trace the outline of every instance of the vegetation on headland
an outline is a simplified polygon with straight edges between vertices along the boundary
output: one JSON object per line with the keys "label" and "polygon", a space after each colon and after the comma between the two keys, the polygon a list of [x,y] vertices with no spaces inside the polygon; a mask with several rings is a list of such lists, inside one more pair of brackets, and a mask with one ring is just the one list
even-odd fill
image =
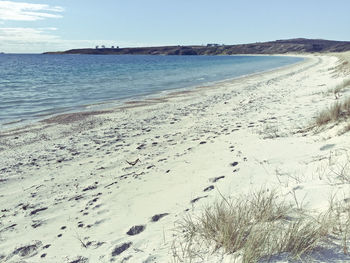
{"label": "vegetation on headland", "polygon": [[96,48],[74,49],[66,51],[52,52],[47,52],[43,54],[82,54],[105,55],[184,55],[222,55],[245,54],[274,54],[297,53],[333,52],[339,52],[350,51],[350,42],[346,41],[336,41],[316,39],[311,39],[297,38],[299,39],[280,40],[268,42],[261,42],[248,44],[232,45],[217,45],[209,44],[205,46],[171,46],[149,47],[125,48]]}

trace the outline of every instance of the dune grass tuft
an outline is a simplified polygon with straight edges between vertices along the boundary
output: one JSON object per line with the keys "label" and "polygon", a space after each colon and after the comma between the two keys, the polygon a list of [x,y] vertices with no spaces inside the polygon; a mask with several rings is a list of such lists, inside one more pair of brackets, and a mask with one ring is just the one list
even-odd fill
{"label": "dune grass tuft", "polygon": [[334,89],[330,89],[329,92],[332,92],[335,96],[336,99],[338,99],[340,95],[341,92],[348,88],[350,88],[350,79],[348,79],[344,80],[341,84],[337,85]]}
{"label": "dune grass tuft", "polygon": [[[295,209],[292,205],[280,200],[275,192],[262,190],[255,193],[241,197],[232,201],[224,199],[205,208],[202,214],[197,217],[188,217],[182,221],[179,227],[179,231],[184,234],[186,253],[182,249],[182,258],[178,262],[192,262],[193,257],[199,254],[198,249],[204,245],[208,248],[212,248],[212,253],[220,249],[229,254],[233,254],[240,257],[243,263],[257,262],[261,259],[268,258],[276,254],[283,253],[287,253],[293,257],[299,257],[311,251],[323,241],[330,232],[332,227],[331,218],[328,214],[321,215],[316,218],[307,215],[299,209]],[[175,251],[173,251],[174,256],[179,258],[179,254]]]}
{"label": "dune grass tuft", "polygon": [[331,122],[335,122],[339,121],[343,119],[346,119],[350,117],[350,97],[343,101],[334,103],[331,107],[319,113],[319,114],[316,118],[316,125],[319,126],[325,125]]}
{"label": "dune grass tuft", "polygon": [[350,253],[349,249],[350,241],[350,203],[343,200],[342,201],[331,199],[330,202],[329,211],[332,213],[333,217],[333,233],[337,235],[341,240],[341,244],[343,249],[343,253],[349,255]]}

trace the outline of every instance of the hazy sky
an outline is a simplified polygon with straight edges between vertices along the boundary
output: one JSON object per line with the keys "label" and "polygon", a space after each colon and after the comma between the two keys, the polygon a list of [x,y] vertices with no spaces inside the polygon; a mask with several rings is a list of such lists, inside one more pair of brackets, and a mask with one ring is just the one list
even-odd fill
{"label": "hazy sky", "polygon": [[310,38],[318,38],[350,41],[350,0],[344,0],[210,0],[98,0],[36,0],[6,1],[0,0],[0,51],[9,52],[28,53],[61,50],[83,47],[93,47],[97,45],[117,45],[121,47],[130,46],[180,45],[214,43],[235,44],[301,37]]}

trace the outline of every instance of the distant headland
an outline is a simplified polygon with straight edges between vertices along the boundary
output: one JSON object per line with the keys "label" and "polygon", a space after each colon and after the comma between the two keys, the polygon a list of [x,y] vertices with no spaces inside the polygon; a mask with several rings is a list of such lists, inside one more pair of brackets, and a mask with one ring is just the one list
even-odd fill
{"label": "distant headland", "polygon": [[80,54],[103,55],[222,55],[245,54],[275,54],[298,53],[313,53],[336,52],[350,51],[350,41],[337,41],[318,39],[314,39],[296,38],[298,39],[279,40],[268,42],[259,42],[255,43],[234,45],[212,44],[188,46],[169,46],[149,47],[123,48],[115,47],[107,48],[104,46],[92,48],[74,49],[65,51],[51,52],[46,52],[43,54]]}

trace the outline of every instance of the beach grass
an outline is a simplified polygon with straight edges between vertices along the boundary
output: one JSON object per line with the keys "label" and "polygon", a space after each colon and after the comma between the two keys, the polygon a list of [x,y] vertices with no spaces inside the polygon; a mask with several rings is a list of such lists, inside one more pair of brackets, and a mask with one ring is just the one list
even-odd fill
{"label": "beach grass", "polygon": [[350,203],[343,200],[342,201],[336,200],[332,196],[330,199],[329,206],[329,210],[333,217],[333,233],[337,235],[340,238],[343,251],[343,253],[347,255],[350,253],[349,249],[350,241]]}
{"label": "beach grass", "polygon": [[339,121],[348,119],[350,116],[350,97],[347,98],[341,102],[335,102],[332,106],[327,109],[322,111],[317,115],[316,120],[315,122],[316,126],[322,126],[327,124],[331,122],[337,122]]}
{"label": "beach grass", "polygon": [[343,80],[343,82],[335,86],[335,88],[329,90],[329,92],[334,94],[335,98],[338,99],[340,95],[340,93],[349,88],[350,88],[350,79],[345,79],[347,80]]}
{"label": "beach grass", "polygon": [[[316,120],[315,123],[317,127],[322,126],[332,122],[337,122],[347,118],[350,116],[350,97],[347,98],[340,102],[338,101],[336,102],[328,108],[322,111],[316,116]],[[344,79],[343,82],[335,86],[335,88],[329,90],[329,93],[333,93],[337,101],[340,97],[342,92],[347,89],[350,88],[350,79]]]}
{"label": "beach grass", "polygon": [[[186,246],[186,251],[182,251],[182,258],[177,262],[191,262],[196,255],[200,254],[199,250],[204,246],[211,247],[213,253],[220,249],[224,251],[224,253],[238,255],[243,263],[257,262],[263,259],[269,259],[273,256],[282,253],[286,253],[294,258],[300,257],[309,252],[326,240],[328,235],[332,232],[334,219],[333,213],[327,212],[316,216],[312,216],[306,213],[305,209],[296,209],[295,206],[283,200],[273,191],[262,190],[251,194],[240,197],[234,200],[229,200],[225,198],[205,208],[202,214],[196,217],[188,217],[183,220],[179,226],[179,230],[184,234]],[[174,257],[180,258],[179,253],[174,252]]]}

